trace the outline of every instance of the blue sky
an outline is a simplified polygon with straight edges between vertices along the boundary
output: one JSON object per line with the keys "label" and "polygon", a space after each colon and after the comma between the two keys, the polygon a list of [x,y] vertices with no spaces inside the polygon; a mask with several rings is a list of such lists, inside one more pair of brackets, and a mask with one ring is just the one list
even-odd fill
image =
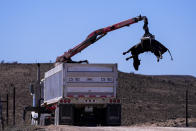
{"label": "blue sky", "polygon": [[144,33],[142,27],[144,22],[141,22],[134,24],[129,27],[125,27],[109,33],[100,40],[72,58],[74,60],[81,60],[88,59],[90,63],[118,63],[119,70],[126,72],[133,72],[141,74],[154,75],[172,74],[176,75],[192,75],[196,76],[196,66],[195,53],[196,45],[195,41],[196,35],[196,1],[194,0],[150,0],[146,1],[138,0],[123,0],[119,1],[109,0],[100,0],[96,1],[90,0],[15,0],[0,0],[0,61],[4,60],[8,62],[17,61],[21,63],[47,62],[51,61],[55,61],[56,57],[61,55],[70,48],[72,48],[84,40],[88,34],[97,29],[102,28],[139,15],[140,14],[148,17],[149,21],[149,28],[151,33],[155,35],[156,39],[169,48],[175,60],[171,61],[168,53],[165,53],[162,60],[157,64],[156,57],[151,53],[145,53],[140,55],[141,63],[139,71],[135,71],[132,65],[132,60],[128,61],[125,61],[126,56],[123,56],[122,53],[139,42],[141,37]]}

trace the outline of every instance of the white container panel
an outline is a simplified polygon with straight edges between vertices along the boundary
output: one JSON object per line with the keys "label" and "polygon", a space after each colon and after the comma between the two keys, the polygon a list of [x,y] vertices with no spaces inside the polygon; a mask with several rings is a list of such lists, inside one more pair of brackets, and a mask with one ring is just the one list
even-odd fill
{"label": "white container panel", "polygon": [[44,88],[44,101],[46,101],[59,98],[60,97],[62,97],[63,91],[63,72],[62,67],[63,67],[62,65],[58,65],[58,66],[45,73]]}

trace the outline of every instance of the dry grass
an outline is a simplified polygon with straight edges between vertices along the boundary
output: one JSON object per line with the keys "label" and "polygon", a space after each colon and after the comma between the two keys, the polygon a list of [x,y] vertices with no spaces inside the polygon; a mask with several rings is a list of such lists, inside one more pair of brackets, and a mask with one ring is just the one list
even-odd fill
{"label": "dry grass", "polygon": [[[189,116],[194,119],[196,116],[196,78],[189,76],[148,76],[135,74],[131,73],[127,73],[119,72],[119,87],[117,90],[117,97],[121,99],[122,103],[122,125],[135,125],[139,124],[148,123],[154,124],[155,123],[170,123],[167,121],[173,120],[177,120],[177,126],[179,122],[178,119],[185,119],[185,91],[188,86],[189,90]],[[0,64],[0,93],[4,100],[7,92],[10,95],[9,99],[12,100],[12,96],[13,98],[11,83],[16,87],[16,125],[20,125],[24,123],[22,119],[23,109],[26,106],[31,105],[32,101],[32,98],[28,89],[29,83],[35,81],[36,81],[36,64]],[[53,64],[41,64],[41,68],[42,78],[44,72],[52,68]],[[9,102],[9,124],[12,125],[12,101]],[[172,124],[164,124],[167,126],[175,126]],[[26,123],[30,123],[29,118]],[[5,117],[5,110],[3,116]],[[4,106],[4,111],[5,109],[5,103]]]}
{"label": "dry grass", "polygon": [[[8,92],[9,96],[9,125],[12,125],[13,121],[12,119],[13,117],[13,92],[13,86],[12,88],[11,83],[16,89],[16,125],[24,124],[23,123],[23,111],[24,107],[31,105],[32,105],[32,96],[30,95],[29,88],[28,88],[30,83],[36,81],[36,68],[37,68],[36,64],[0,64],[0,94],[2,98],[2,100],[5,100],[6,99],[6,95]],[[53,64],[41,64],[41,76],[43,77],[45,71],[50,70],[48,69],[52,68]],[[6,104],[3,104],[4,111],[3,113],[5,119],[6,117],[5,111],[6,107]],[[27,116],[27,118],[27,123],[29,123],[30,122],[28,118]],[[26,115],[29,116],[31,116],[28,114]]]}
{"label": "dry grass", "polygon": [[189,116],[196,119],[196,102],[195,104],[196,96],[196,79],[191,76],[146,76],[142,75],[128,74],[120,72],[119,75],[119,84],[118,97],[122,99],[123,103],[122,106],[122,125],[131,125],[149,122],[153,123],[160,122],[164,122],[171,119],[185,118],[185,92],[188,82],[189,84]]}

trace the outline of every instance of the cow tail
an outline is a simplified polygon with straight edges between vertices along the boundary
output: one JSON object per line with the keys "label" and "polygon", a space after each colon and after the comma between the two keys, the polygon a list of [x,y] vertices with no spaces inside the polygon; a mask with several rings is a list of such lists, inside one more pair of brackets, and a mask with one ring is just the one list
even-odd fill
{"label": "cow tail", "polygon": [[169,49],[166,50],[169,52],[169,53],[171,57],[171,60],[173,60],[173,58]]}

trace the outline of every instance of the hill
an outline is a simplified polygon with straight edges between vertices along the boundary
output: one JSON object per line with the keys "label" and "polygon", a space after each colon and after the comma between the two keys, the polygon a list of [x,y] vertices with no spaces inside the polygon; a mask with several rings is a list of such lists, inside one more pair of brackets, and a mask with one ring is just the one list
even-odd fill
{"label": "hill", "polygon": [[[185,94],[187,88],[189,91],[189,109],[190,125],[196,127],[196,78],[192,76],[165,75],[163,76],[149,76],[131,73],[125,73],[119,71],[119,77],[118,82],[119,86],[117,90],[117,97],[121,99],[122,103],[122,125],[142,125],[169,126],[185,126]],[[12,100],[13,95],[11,84],[16,88],[16,124],[22,124],[23,122],[22,118],[23,112],[23,108],[26,106],[31,105],[32,101],[32,97],[28,89],[29,83],[36,81],[36,64],[0,64],[0,94],[3,100],[5,100],[7,92],[9,95],[9,99]],[[49,63],[41,64],[41,76],[43,77],[44,72],[45,72],[53,67],[53,64]],[[12,101],[9,101],[9,123],[12,124]],[[4,108],[5,109],[5,104],[3,104]],[[5,116],[5,111],[4,112],[4,118]]]}

